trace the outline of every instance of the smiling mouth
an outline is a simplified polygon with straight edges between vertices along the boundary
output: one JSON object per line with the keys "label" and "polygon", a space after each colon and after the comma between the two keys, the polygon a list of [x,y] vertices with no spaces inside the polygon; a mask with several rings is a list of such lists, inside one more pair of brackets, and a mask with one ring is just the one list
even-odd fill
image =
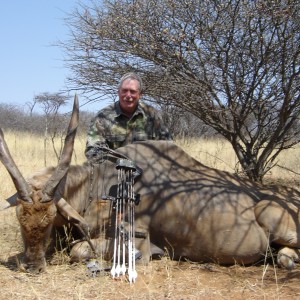
{"label": "smiling mouth", "polygon": [[133,102],[133,99],[131,98],[124,97],[124,99],[123,100],[127,102]]}

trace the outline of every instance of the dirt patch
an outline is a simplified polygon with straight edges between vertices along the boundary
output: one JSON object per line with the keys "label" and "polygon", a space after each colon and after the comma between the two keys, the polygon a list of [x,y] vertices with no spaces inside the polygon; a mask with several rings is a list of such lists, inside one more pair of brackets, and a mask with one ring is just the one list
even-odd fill
{"label": "dirt patch", "polygon": [[269,265],[262,264],[250,267],[234,266],[226,267],[213,264],[198,264],[190,262],[182,262],[172,261],[166,257],[161,260],[153,261],[147,266],[137,266],[138,278],[134,284],[129,284],[126,278],[115,280],[110,277],[108,273],[100,273],[95,277],[88,276],[86,264],[75,264],[71,265],[60,256],[48,263],[47,272],[39,275],[32,275],[19,271],[18,264],[22,250],[22,243],[18,223],[16,219],[14,209],[1,212],[0,226],[1,230],[0,237],[1,248],[0,261],[0,284],[1,288],[0,299],[49,299],[148,299],[262,299],[300,299],[300,271],[299,266],[294,270],[288,271]]}

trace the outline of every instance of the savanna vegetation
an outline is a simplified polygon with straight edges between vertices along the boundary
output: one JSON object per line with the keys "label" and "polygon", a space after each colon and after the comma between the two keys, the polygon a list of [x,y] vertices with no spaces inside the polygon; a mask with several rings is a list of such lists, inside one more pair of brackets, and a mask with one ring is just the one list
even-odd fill
{"label": "savanna vegetation", "polygon": [[116,86],[122,75],[128,71],[140,73],[146,84],[144,97],[167,110],[169,119],[175,126],[178,113],[188,112],[221,135],[231,144],[245,174],[254,181],[262,181],[266,173],[275,165],[280,152],[293,146],[300,141],[299,118],[300,100],[299,85],[300,45],[299,0],[260,0],[252,1],[230,0],[148,0],[103,0],[81,5],[68,15],[67,22],[71,38],[60,43],[66,53],[66,61],[73,75],[68,79],[71,87],[83,90],[91,101],[100,100],[109,97],[114,99]]}
{"label": "savanna vegetation", "polygon": [[[68,80],[71,91],[81,90],[87,97],[87,101],[115,100],[117,82],[125,72],[133,71],[139,73],[146,83],[144,99],[160,107],[177,143],[189,154],[208,166],[236,173],[267,184],[285,185],[299,190],[300,165],[299,86],[299,61],[300,57],[299,34],[299,1],[293,0],[272,1],[164,0],[155,1],[135,0],[91,1],[90,5],[79,4],[68,16],[66,21],[70,31],[69,40],[57,43],[65,50],[67,64],[73,74]],[[21,272],[18,267],[22,244],[19,228],[14,209],[1,212],[0,225],[0,267],[1,299],[200,299],[300,299],[299,276],[299,268],[289,271],[277,268],[270,253],[266,253],[266,259],[253,266],[244,267],[237,265],[226,267],[215,264],[196,264],[192,262],[173,262],[167,255],[158,261],[152,261],[149,266],[137,266],[138,278],[135,284],[129,285],[126,279],[115,281],[104,273],[94,277],[89,277],[85,263],[69,265],[67,252],[63,251],[48,260],[48,272],[37,276]],[[56,165],[62,146],[68,114],[59,114],[59,108],[65,104],[68,98],[60,94],[43,93],[35,97],[31,103],[27,103],[27,111],[9,104],[0,106],[0,126],[4,129],[8,146],[20,170],[25,176],[45,166]],[[81,112],[79,133],[76,139],[73,163],[78,165],[84,161],[85,133],[92,114]],[[5,169],[0,165],[1,184],[0,189],[1,200],[13,194],[15,189]],[[41,105],[42,114],[35,114],[36,105]]]}

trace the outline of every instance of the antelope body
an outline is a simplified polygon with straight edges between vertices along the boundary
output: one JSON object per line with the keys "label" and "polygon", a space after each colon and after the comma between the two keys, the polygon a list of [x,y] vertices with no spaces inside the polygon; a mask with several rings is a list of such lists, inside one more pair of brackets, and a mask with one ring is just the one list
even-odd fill
{"label": "antelope body", "polygon": [[[141,201],[136,207],[135,221],[137,231],[144,233],[144,238],[138,239],[137,246],[141,252],[144,262],[148,262],[153,252],[154,247],[168,252],[171,258],[177,259],[184,258],[199,262],[213,261],[222,264],[252,264],[261,259],[266,253],[271,242],[279,247],[277,259],[280,266],[291,269],[299,259],[300,233],[299,198],[287,199],[283,195],[271,190],[267,190],[252,182],[229,173],[207,167],[192,158],[173,143],[168,141],[145,141],[118,148],[118,152],[134,161],[144,172],[135,182],[135,192],[141,196]],[[69,167],[78,117],[78,105],[75,99],[74,110],[61,160],[57,168],[48,168],[33,175],[27,183],[13,163],[1,132],[0,145],[0,158],[10,173],[16,187],[18,199],[17,211],[25,246],[25,266],[29,271],[38,272],[45,269],[45,251],[52,227],[61,225],[67,222],[75,224],[90,240],[78,243],[73,248],[70,255],[74,261],[94,256],[92,249],[110,260],[112,256],[112,226],[114,214],[113,203],[103,198],[115,198],[117,181],[115,161],[109,159],[94,165],[90,163]],[[10,204],[14,203],[15,197],[11,197]]]}

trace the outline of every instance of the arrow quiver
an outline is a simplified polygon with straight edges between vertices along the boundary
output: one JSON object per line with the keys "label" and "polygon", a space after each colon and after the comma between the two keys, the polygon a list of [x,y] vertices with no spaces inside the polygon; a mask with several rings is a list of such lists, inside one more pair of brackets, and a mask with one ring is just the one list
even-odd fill
{"label": "arrow quiver", "polygon": [[[119,158],[116,163],[116,167],[118,175],[117,192],[117,197],[115,198],[109,197],[108,200],[112,200],[114,202],[115,212],[115,229],[113,263],[111,270],[111,274],[113,278],[117,278],[128,273],[128,278],[130,283],[134,282],[137,276],[137,273],[135,269],[135,259],[137,250],[135,248],[135,205],[139,203],[139,198],[135,196],[134,189],[134,172],[137,170],[134,162],[127,159]],[[127,214],[127,220],[124,218]]]}
{"label": "arrow quiver", "polygon": [[104,195],[102,196],[102,200],[111,200],[114,204],[114,209],[118,200],[123,199],[126,203],[129,201],[133,201],[137,206],[140,201],[140,195],[134,193],[134,181],[135,177],[141,175],[141,170],[137,170],[137,168],[134,162],[128,159],[123,159],[119,158],[121,159],[117,159],[116,166],[118,173],[118,184],[117,197],[115,197]]}
{"label": "arrow quiver", "polygon": [[[117,197],[120,198],[125,199],[125,201],[132,201],[136,202],[136,197],[135,197],[133,185],[134,185],[134,172],[136,171],[136,167],[134,162],[130,160],[124,159],[118,159],[116,164],[116,168],[118,172],[118,188]],[[137,204],[139,203],[134,203]]]}

